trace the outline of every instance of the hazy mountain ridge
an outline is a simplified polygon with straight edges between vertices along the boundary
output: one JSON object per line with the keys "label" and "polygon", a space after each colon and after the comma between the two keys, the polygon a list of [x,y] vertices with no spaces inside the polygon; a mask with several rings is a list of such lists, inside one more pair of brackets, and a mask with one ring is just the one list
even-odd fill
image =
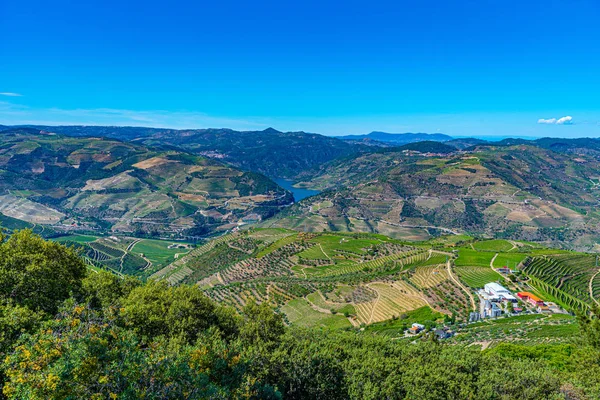
{"label": "hazy mountain ridge", "polygon": [[370,134],[337,136],[335,137],[343,140],[371,140],[388,143],[401,144],[423,141],[448,141],[454,139],[451,136],[439,133],[390,133],[375,131],[368,133]]}
{"label": "hazy mountain ridge", "polygon": [[305,132],[281,132],[271,128],[260,131],[238,131],[224,128],[194,129],[185,129],[181,130],[171,129],[131,127],[87,126],[24,126],[23,128],[37,129],[46,132],[52,132],[70,136],[99,136],[142,143],[149,146],[173,149],[175,146],[182,150],[222,161],[245,170],[254,171],[273,177],[292,178],[301,172],[342,156],[368,151],[368,146],[347,143],[336,138]]}

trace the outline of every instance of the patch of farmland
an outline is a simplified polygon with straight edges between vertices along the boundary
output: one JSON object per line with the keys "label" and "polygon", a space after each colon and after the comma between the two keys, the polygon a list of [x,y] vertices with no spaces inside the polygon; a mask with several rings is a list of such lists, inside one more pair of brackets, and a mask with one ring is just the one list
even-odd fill
{"label": "patch of farmland", "polygon": [[294,233],[295,234],[289,234],[277,240],[272,242],[267,246],[260,250],[256,256],[258,258],[262,257],[282,247],[292,243],[297,240],[298,236]]}
{"label": "patch of farmland", "polygon": [[423,266],[429,266],[433,265],[436,266],[441,264],[445,265],[449,257],[447,255],[434,252],[431,252],[426,259],[421,260],[417,261],[412,265],[411,264],[411,268],[417,268]]}
{"label": "patch of farmland", "polygon": [[88,243],[96,241],[99,238],[95,236],[85,235],[69,235],[67,236],[63,236],[53,239],[54,240],[58,242],[62,242],[66,241],[78,243]]}
{"label": "patch of farmland", "polygon": [[428,254],[425,250],[417,249],[412,251],[401,252],[369,261],[361,263],[346,261],[339,262],[335,265],[328,266],[304,270],[308,275],[315,276],[335,276],[353,273],[361,271],[370,272],[385,268],[388,264],[392,263],[395,269],[402,269],[414,263],[427,260]]}
{"label": "patch of farmland", "polygon": [[286,315],[288,321],[293,325],[308,327],[320,327],[328,329],[333,329],[348,328],[352,326],[348,319],[342,315],[338,314],[335,315],[318,312],[311,307],[307,300],[303,299],[295,299],[290,301],[285,305],[281,307],[280,311]]}
{"label": "patch of farmland", "polygon": [[270,244],[275,242],[283,238],[287,237],[291,235],[297,235],[297,232],[285,229],[275,228],[265,228],[263,229],[252,229],[248,232],[248,236],[258,240],[266,244]]}
{"label": "patch of farmland", "polygon": [[585,254],[563,254],[565,255],[545,256],[532,258],[527,260],[524,264],[523,271],[529,276],[532,283],[553,296],[558,299],[560,303],[570,308],[585,308],[593,302],[589,292],[589,284],[591,279],[597,271],[595,264],[596,260],[596,256]]}
{"label": "patch of farmland", "polygon": [[382,234],[396,239],[410,241],[425,241],[431,238],[432,236],[426,228],[413,228],[387,224],[385,221],[377,221],[377,231]]}
{"label": "patch of farmland", "polygon": [[106,254],[110,257],[114,258],[118,258],[122,257],[125,253],[124,251],[114,247],[109,246],[100,241],[96,241],[94,242],[90,242],[88,245],[95,250],[102,253]]}
{"label": "patch of farmland", "polygon": [[357,318],[360,323],[370,324],[370,323],[382,321],[397,317],[407,311],[416,309],[427,305],[421,293],[413,287],[405,282],[401,281],[394,281],[392,282],[376,282],[368,284],[368,287],[377,292],[377,298],[368,303],[356,304]]}
{"label": "patch of farmland", "polygon": [[25,198],[13,196],[14,195],[5,195],[0,197],[0,213],[1,213],[9,217],[36,224],[53,224],[59,222],[65,215],[58,211],[50,208],[42,204],[31,201]]}
{"label": "patch of farmland", "polygon": [[466,241],[472,240],[473,238],[467,235],[461,234],[459,235],[443,235],[436,238],[432,239],[427,242],[429,244],[435,245],[452,246],[458,243]]}
{"label": "patch of farmland", "polygon": [[494,268],[498,268],[507,267],[511,269],[515,269],[521,262],[527,258],[527,255],[522,253],[499,253],[497,257],[494,259],[493,266]]}
{"label": "patch of farmland", "polygon": [[438,285],[449,278],[446,268],[445,264],[438,264],[440,265],[421,266],[416,268],[410,277],[411,282],[413,282],[417,287],[422,288],[426,288],[433,287]]}
{"label": "patch of farmland", "polygon": [[489,267],[491,261],[494,256],[494,252],[479,252],[475,250],[467,248],[460,248],[458,251],[459,255],[455,262],[456,266],[476,266]]}
{"label": "patch of farmland", "polygon": [[420,323],[422,324],[428,321],[435,321],[443,316],[439,313],[426,306],[409,311],[403,314],[397,319],[388,320],[372,324],[365,327],[365,331],[371,333],[391,338],[404,336],[404,331],[408,329],[414,323]]}
{"label": "patch of farmland", "polygon": [[184,256],[179,258],[172,263],[154,273],[149,277],[152,279],[162,279],[166,278],[186,264],[189,263],[193,263],[194,259],[200,257],[211,250],[219,244],[236,238],[237,234],[228,234],[216,238],[209,241],[203,245],[194,249]]}
{"label": "patch of farmland", "polygon": [[246,258],[228,267],[221,271],[221,275],[226,283],[236,282],[240,282],[267,276],[271,277],[280,276],[290,276],[294,274],[292,270],[294,263],[291,259],[292,256],[306,249],[307,243],[299,242],[294,242],[278,249],[260,258]]}
{"label": "patch of farmland", "polygon": [[[236,285],[218,285],[204,291],[204,293],[216,302],[220,304],[233,307],[241,311],[245,305],[251,300],[261,303],[269,300],[269,291],[266,283],[251,283],[253,282]],[[289,300],[291,297],[286,295],[284,291],[279,291],[285,297],[285,301]]]}
{"label": "patch of farmland", "polygon": [[424,295],[427,296],[429,305],[437,310],[448,314],[463,315],[470,306],[470,301],[464,290],[457,285],[452,279],[448,279],[441,281],[436,285],[425,288],[422,289]]}
{"label": "patch of farmland", "polygon": [[513,244],[506,240],[496,239],[498,240],[493,240],[481,241],[474,243],[473,246],[475,250],[482,251],[505,252],[509,251],[514,248]]}
{"label": "patch of farmland", "polygon": [[129,251],[146,258],[152,263],[152,269],[155,270],[162,268],[175,260],[175,256],[182,257],[190,251],[189,249],[179,248],[169,248],[169,246],[180,243],[178,242],[167,241],[151,239],[142,239],[133,246]]}
{"label": "patch of farmland", "polygon": [[307,300],[314,305],[324,310],[334,310],[338,313],[344,314],[345,313],[352,314],[356,313],[355,309],[351,304],[334,302],[326,299],[320,291],[316,291],[306,296]]}
{"label": "patch of farmland", "polygon": [[327,256],[331,257],[335,256],[337,252],[347,252],[354,253],[358,255],[366,253],[366,249],[372,246],[378,245],[382,243],[380,239],[360,238],[355,238],[351,236],[341,235],[323,235],[311,240],[313,242],[320,244]]}
{"label": "patch of farmland", "polygon": [[497,281],[504,278],[490,267],[481,266],[455,266],[453,269],[459,277],[462,282],[472,288],[483,288],[486,283]]}
{"label": "patch of farmland", "polygon": [[319,245],[315,245],[297,254],[297,256],[305,259],[312,260],[323,260],[331,258],[327,256]]}
{"label": "patch of farmland", "polygon": [[168,277],[167,280],[172,286],[181,282],[194,271],[189,268],[190,267],[184,266],[183,266]]}
{"label": "patch of farmland", "polygon": [[132,275],[137,273],[148,266],[148,262],[139,256],[130,253],[126,253],[121,261],[121,267],[119,271],[124,274],[128,274]]}

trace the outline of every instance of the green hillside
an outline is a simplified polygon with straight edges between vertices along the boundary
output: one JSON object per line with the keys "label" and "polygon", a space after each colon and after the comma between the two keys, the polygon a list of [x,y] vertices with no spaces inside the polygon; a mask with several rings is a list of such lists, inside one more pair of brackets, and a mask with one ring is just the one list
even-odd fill
{"label": "green hillside", "polygon": [[281,132],[271,128],[259,131],[237,131],[230,129],[192,129],[184,130],[132,127],[98,126],[36,126],[31,129],[37,132],[41,130],[74,137],[91,136],[131,141],[165,149],[175,149],[215,159],[244,170],[256,172],[275,178],[292,178],[309,169],[317,167],[324,163],[340,157],[369,150],[367,146],[349,143],[336,138],[304,132]]}
{"label": "green hillside", "polygon": [[256,173],[244,172],[207,158],[176,151],[162,151],[111,139],[89,137],[77,138],[34,133],[30,130],[3,131],[0,141],[0,214],[33,224],[51,226],[60,231],[115,232],[149,236],[198,236],[234,227],[245,219],[257,220],[273,215],[279,207],[291,202],[291,195],[268,178]]}
{"label": "green hillside", "polygon": [[600,190],[597,184],[600,163],[595,155],[559,153],[530,145],[509,146],[480,146],[465,152],[440,155],[398,149],[381,151],[336,160],[325,165],[316,173],[307,174],[299,186],[322,190],[322,194],[307,199],[266,222],[265,226],[291,228],[313,232],[332,230],[345,232],[366,231],[402,237],[411,229],[418,240],[449,231],[492,237],[545,242],[572,248],[589,250],[600,237],[599,222],[596,206],[600,200]]}
{"label": "green hillside", "polygon": [[[144,282],[87,267],[74,250],[53,242],[46,242],[25,230],[0,240],[0,382],[7,399],[77,398],[226,399],[328,398],[335,399],[393,398],[452,399],[594,399],[600,395],[598,310],[575,318],[565,314],[528,314],[469,323],[461,322],[459,309],[449,313],[448,307],[469,307],[467,298],[457,296],[461,289],[443,271],[461,258],[461,248],[440,249],[439,241],[411,245],[373,234],[344,235],[335,233],[309,234],[273,229],[242,232],[210,241],[182,258],[175,268],[213,269],[221,278],[210,278],[193,285],[167,285],[165,281]],[[482,254],[506,250],[539,257],[556,257],[557,251],[514,241],[515,250],[498,241],[474,242],[468,248]],[[70,242],[94,246],[108,256],[117,257],[118,245],[110,246],[91,236],[72,236]],[[571,253],[558,260],[575,273],[590,271],[586,255]],[[324,262],[303,266],[297,254],[318,247],[311,259]],[[227,250],[209,264],[202,264],[203,256],[226,245]],[[424,325],[425,331],[408,337],[404,330],[416,322]],[[451,338],[437,339],[440,327],[453,331]],[[161,245],[150,241],[142,247],[149,254]],[[226,255],[237,252],[239,261],[226,262]],[[528,285],[527,274],[513,284]],[[353,316],[370,318],[357,326]],[[434,311],[425,303],[442,306]],[[538,267],[529,273],[541,277]],[[173,268],[161,276],[169,278]]]}

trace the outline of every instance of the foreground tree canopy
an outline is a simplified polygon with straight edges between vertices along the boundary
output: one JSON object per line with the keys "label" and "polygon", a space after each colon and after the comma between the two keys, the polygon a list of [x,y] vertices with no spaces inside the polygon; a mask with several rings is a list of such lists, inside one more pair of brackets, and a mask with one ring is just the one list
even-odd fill
{"label": "foreground tree canopy", "polygon": [[171,287],[161,282],[143,283],[130,278],[123,279],[107,273],[86,272],[85,265],[74,251],[59,244],[45,241],[27,231],[21,231],[0,242],[0,346],[2,397],[12,399],[376,399],[593,399],[600,397],[600,328],[596,313],[581,317],[582,341],[573,344],[525,346],[506,343],[484,351],[477,347],[449,346],[427,339],[408,344],[362,333],[341,331],[303,330],[285,326],[281,317],[266,304],[249,304],[241,314],[214,303],[194,286]]}

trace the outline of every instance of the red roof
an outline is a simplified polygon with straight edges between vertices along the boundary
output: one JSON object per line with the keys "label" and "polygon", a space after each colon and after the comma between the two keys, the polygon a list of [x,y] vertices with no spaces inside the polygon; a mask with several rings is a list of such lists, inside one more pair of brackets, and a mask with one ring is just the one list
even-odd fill
{"label": "red roof", "polygon": [[540,298],[533,294],[529,292],[519,292],[517,295],[521,298],[522,298],[526,297],[535,302],[542,302],[542,300]]}

